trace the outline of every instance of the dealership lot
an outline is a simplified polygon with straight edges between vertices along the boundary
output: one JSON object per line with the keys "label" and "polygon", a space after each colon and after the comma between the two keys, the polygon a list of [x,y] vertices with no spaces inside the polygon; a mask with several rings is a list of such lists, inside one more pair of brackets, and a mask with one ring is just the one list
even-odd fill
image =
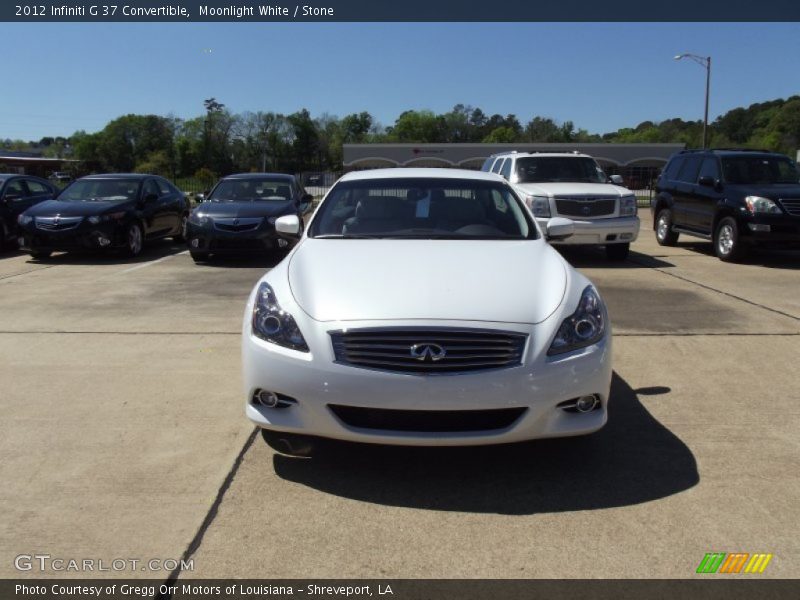
{"label": "dealership lot", "polygon": [[[246,295],[273,260],[227,260],[196,266],[182,246],[158,242],[137,259],[61,255],[41,264],[15,253],[0,254],[0,441],[3,514],[0,518],[0,576],[15,577],[14,556],[41,552],[68,559],[181,558],[189,548],[195,567],[183,577],[479,577],[690,577],[706,552],[767,552],[775,555],[763,577],[800,577],[798,458],[800,447],[796,364],[800,343],[800,253],[757,254],[743,264],[721,264],[708,244],[682,240],[677,248],[659,248],[645,227],[625,264],[608,263],[598,249],[568,249],[563,254],[595,282],[608,303],[616,338],[609,426],[594,436],[492,448],[414,449],[337,445],[325,456],[307,461],[273,454],[244,418],[239,359],[239,332]],[[160,577],[167,573],[138,572],[124,575]],[[86,573],[47,573],[51,576],[82,576]]]}

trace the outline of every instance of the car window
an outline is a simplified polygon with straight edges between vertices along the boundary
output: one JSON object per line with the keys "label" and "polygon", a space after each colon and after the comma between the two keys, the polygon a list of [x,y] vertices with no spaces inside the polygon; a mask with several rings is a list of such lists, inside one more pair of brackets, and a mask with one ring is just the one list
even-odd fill
{"label": "car window", "polygon": [[511,173],[511,169],[513,160],[509,158],[504,163],[500,171],[500,173],[504,178],[509,179]]}
{"label": "car window", "polygon": [[669,180],[675,180],[679,171],[682,166],[684,162],[684,158],[680,157],[672,160],[667,166],[664,171],[664,177]]}
{"label": "car window", "polygon": [[252,178],[239,178],[222,180],[214,189],[209,196],[208,200],[215,202],[244,202],[261,201],[284,202],[292,199],[292,181],[286,178],[266,179],[262,177],[254,177]]}
{"label": "car window", "polygon": [[719,169],[716,158],[712,157],[708,157],[703,160],[698,177],[698,181],[702,177],[710,177],[715,180],[719,179]]}
{"label": "car window", "polygon": [[491,166],[495,159],[495,158],[490,156],[490,157],[486,159],[482,165],[481,170],[482,171],[487,171],[487,172],[491,170]]}
{"label": "car window", "polygon": [[47,186],[40,182],[32,179],[27,179],[26,184],[30,195],[34,196],[39,195],[46,195],[51,193],[51,190]]}
{"label": "car window", "polygon": [[797,167],[788,157],[780,156],[731,156],[722,159],[724,178],[727,183],[757,185],[783,183],[797,183],[800,178]]}
{"label": "car window", "polygon": [[24,189],[21,180],[13,180],[7,184],[4,194],[4,199],[9,200],[15,200],[20,198],[25,195]]}
{"label": "car window", "polygon": [[502,158],[498,158],[492,167],[491,172],[495,173],[499,173],[501,168],[503,165],[505,161],[506,160]]}
{"label": "car window", "polygon": [[309,232],[311,237],[344,237],[450,239],[531,239],[537,236],[536,230],[519,200],[505,183],[466,179],[408,178],[387,178],[340,182],[333,188],[321,206]]}
{"label": "car window", "polygon": [[172,193],[175,191],[167,181],[161,178],[156,178],[155,181],[159,189],[161,195],[167,195]]}
{"label": "car window", "polygon": [[154,179],[147,179],[143,187],[143,191],[142,193],[143,197],[154,194],[160,197],[161,193],[159,188]]}
{"label": "car window", "polygon": [[677,175],[676,180],[684,182],[694,183],[696,182],[702,158],[698,156],[692,156],[686,158]]}
{"label": "car window", "polygon": [[606,183],[608,179],[604,172],[593,159],[588,157],[564,156],[554,157],[523,157],[517,159],[516,173],[518,183],[557,182]]}

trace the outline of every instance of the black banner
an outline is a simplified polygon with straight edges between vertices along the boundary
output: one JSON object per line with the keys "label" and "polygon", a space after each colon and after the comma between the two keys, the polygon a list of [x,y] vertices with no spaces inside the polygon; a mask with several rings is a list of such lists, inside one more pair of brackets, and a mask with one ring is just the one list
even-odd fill
{"label": "black banner", "polygon": [[778,600],[797,598],[800,587],[797,580],[768,580],[731,576],[727,578],[699,576],[689,580],[396,580],[182,580],[166,582],[162,580],[83,580],[74,579],[54,580],[0,580],[0,598],[36,600],[129,600],[151,598],[183,600],[225,600],[279,598],[313,598],[317,600],[349,599],[422,600],[454,599],[463,600],[484,600],[489,598],[557,600],[563,598],[591,598],[595,600],[612,600],[661,598],[665,599],[682,598],[717,600],[737,600],[741,599]]}
{"label": "black banner", "polygon": [[0,21],[55,22],[160,22],[164,21],[187,22],[259,22],[553,22],[635,22],[652,21],[685,22],[800,22],[800,3],[796,0],[727,0],[723,3],[674,0],[667,2],[643,2],[639,0],[562,0],[558,3],[547,0],[509,0],[503,4],[476,0],[401,0],[393,2],[370,0],[312,0],[290,3],[279,0],[235,0],[211,1],[165,0],[161,2],[149,0],[105,1],[38,0],[34,2],[0,3]]}

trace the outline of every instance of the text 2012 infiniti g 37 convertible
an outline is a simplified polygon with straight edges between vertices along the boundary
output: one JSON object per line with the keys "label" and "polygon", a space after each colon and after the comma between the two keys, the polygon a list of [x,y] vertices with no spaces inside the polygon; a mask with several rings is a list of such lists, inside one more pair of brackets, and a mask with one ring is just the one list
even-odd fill
{"label": "text 2012 infiniti g 37 convertible", "polygon": [[[389,169],[346,174],[328,192],[303,237],[290,254],[255,285],[244,314],[242,350],[247,416],[263,429],[265,439],[275,448],[293,454],[309,454],[319,438],[403,445],[478,445],[593,433],[606,423],[611,377],[611,331],[605,306],[592,283],[571,267],[546,241],[571,235],[573,224],[567,219],[551,219],[544,233],[509,185],[495,174],[447,169]],[[285,234],[300,234],[298,217],[291,215],[278,218],[275,229]]]}

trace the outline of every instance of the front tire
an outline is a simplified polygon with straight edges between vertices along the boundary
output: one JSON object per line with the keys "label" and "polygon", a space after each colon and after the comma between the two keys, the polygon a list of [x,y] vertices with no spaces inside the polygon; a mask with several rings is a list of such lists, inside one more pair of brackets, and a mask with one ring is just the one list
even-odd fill
{"label": "front tire", "polygon": [[199,263],[208,261],[209,257],[209,252],[199,252],[190,250],[190,255],[192,259],[193,259],[195,263]]}
{"label": "front tire", "polygon": [[318,447],[318,441],[311,437],[298,434],[287,433],[262,429],[262,436],[267,445],[277,452],[286,455],[298,457],[309,458],[314,454]]}
{"label": "front tire", "polygon": [[630,243],[620,243],[618,244],[612,244],[606,245],[606,254],[608,260],[617,262],[620,261],[624,261],[628,257],[630,249]]}
{"label": "front tire", "polygon": [[741,259],[746,253],[746,249],[740,239],[738,226],[736,220],[731,217],[725,217],[718,223],[714,237],[714,250],[717,257],[724,262],[735,262]]}
{"label": "front tire", "polygon": [[180,228],[180,234],[173,236],[173,241],[177,243],[184,243],[187,241],[188,223],[188,215],[184,214],[181,219]]}
{"label": "front tire", "polygon": [[44,260],[48,259],[51,255],[53,251],[39,250],[35,250],[30,252],[30,256],[34,259],[39,260]]}
{"label": "front tire", "polygon": [[675,246],[678,240],[679,234],[673,231],[672,230],[672,217],[671,210],[667,209],[663,209],[658,212],[656,220],[656,240],[659,245],[664,246]]}
{"label": "front tire", "polygon": [[137,257],[141,254],[143,247],[143,233],[141,225],[137,223],[132,223],[127,227],[125,241],[126,239],[125,252],[126,256],[133,258]]}

